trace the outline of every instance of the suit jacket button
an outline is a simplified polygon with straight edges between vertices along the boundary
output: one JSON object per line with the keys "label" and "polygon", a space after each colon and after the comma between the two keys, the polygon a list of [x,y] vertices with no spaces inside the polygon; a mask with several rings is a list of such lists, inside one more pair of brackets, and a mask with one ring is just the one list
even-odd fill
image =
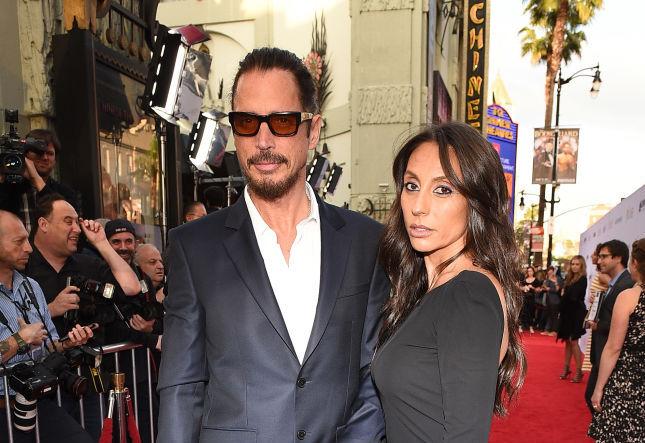
{"label": "suit jacket button", "polygon": [[297,379],[297,386],[300,388],[304,388],[306,384],[306,379],[301,377]]}
{"label": "suit jacket button", "polygon": [[306,431],[302,430],[298,430],[300,431],[297,431],[297,438],[300,440],[304,440],[304,439],[306,435]]}

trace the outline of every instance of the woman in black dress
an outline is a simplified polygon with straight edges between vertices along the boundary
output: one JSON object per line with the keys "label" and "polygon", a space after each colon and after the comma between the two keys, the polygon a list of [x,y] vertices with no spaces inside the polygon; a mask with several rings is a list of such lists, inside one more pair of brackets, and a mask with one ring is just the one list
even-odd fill
{"label": "woman in black dress", "polygon": [[493,413],[503,414],[507,403],[521,386],[525,369],[525,361],[519,340],[518,320],[522,299],[518,286],[521,276],[518,253],[509,219],[507,187],[498,155],[488,142],[475,129],[462,123],[452,122],[426,128],[405,143],[395,158],[393,172],[398,193],[382,238],[380,258],[393,286],[393,294],[384,307],[384,322],[380,335],[379,346],[372,365],[372,372],[383,405],[388,443],[441,442],[487,442]]}
{"label": "woman in black dress", "polygon": [[586,306],[584,302],[587,287],[586,266],[583,256],[577,255],[570,260],[570,269],[565,280],[562,298],[560,304],[560,322],[558,332],[557,339],[565,341],[564,364],[564,368],[560,378],[565,380],[571,372],[570,367],[571,358],[573,357],[575,363],[576,371],[574,376],[570,382],[580,383],[583,377],[582,370],[582,353],[578,344],[578,340],[585,332],[583,325],[586,312]]}
{"label": "woman in black dress", "polygon": [[534,327],[536,324],[536,297],[541,296],[539,289],[543,282],[535,277],[535,268],[532,266],[528,266],[525,272],[525,277],[520,284],[520,288],[524,295],[523,300],[524,298],[520,319],[521,323],[520,332],[523,332],[523,329],[529,329],[531,334],[534,333]]}

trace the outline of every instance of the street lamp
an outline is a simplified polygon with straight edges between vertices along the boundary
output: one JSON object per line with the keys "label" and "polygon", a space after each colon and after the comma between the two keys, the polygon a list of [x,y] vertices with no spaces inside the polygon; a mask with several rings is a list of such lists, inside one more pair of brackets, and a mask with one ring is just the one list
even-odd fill
{"label": "street lamp", "polygon": [[[592,98],[596,98],[599,92],[602,81],[600,77],[599,63],[595,66],[584,68],[579,70],[569,77],[563,79],[561,67],[555,82],[557,86],[556,107],[555,134],[552,173],[552,185],[551,200],[545,202],[550,203],[550,219],[554,220],[554,204],[560,201],[555,199],[555,193],[558,186],[556,180],[559,128],[560,100],[562,85],[567,84],[576,78],[583,77],[592,77],[593,79],[590,94]],[[553,229],[549,230],[547,253],[547,267],[551,265],[552,259],[553,235]],[[594,75],[585,73],[594,70]]]}

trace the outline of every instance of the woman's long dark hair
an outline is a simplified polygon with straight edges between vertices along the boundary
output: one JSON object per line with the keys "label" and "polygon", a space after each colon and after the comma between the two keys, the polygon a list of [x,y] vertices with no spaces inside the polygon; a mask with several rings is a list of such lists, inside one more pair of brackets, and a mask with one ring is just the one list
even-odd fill
{"label": "woman's long dark hair", "polygon": [[[397,195],[389,214],[382,238],[379,258],[392,284],[392,294],[384,306],[384,322],[378,342],[382,345],[403,322],[421,299],[428,291],[430,286],[423,256],[412,248],[405,225],[401,205],[401,195],[403,188],[403,178],[411,154],[423,143],[434,142],[438,145],[441,165],[448,180],[467,200],[469,208],[465,246],[462,252],[473,259],[477,266],[489,272],[499,280],[505,294],[509,343],[507,352],[499,368],[494,411],[499,415],[506,414],[506,406],[515,396],[522,384],[526,370],[526,362],[519,338],[519,325],[518,321],[522,300],[518,285],[522,277],[519,251],[515,242],[513,230],[509,217],[509,202],[507,186],[499,156],[488,142],[474,128],[462,123],[451,122],[425,128],[405,142],[394,159],[393,172]],[[457,159],[463,178],[459,177],[449,161],[451,151]],[[436,271],[437,275],[462,254],[458,254],[438,266]]]}

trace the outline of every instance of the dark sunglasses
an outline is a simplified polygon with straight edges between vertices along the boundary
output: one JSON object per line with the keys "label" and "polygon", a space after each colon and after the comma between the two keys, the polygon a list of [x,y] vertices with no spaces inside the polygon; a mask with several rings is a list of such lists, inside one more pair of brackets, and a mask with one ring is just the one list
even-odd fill
{"label": "dark sunglasses", "polygon": [[253,113],[241,112],[231,112],[228,114],[229,122],[235,135],[248,137],[256,135],[259,131],[260,126],[262,122],[266,122],[272,134],[276,136],[286,137],[295,135],[298,131],[299,126],[302,122],[313,119],[314,114],[306,112],[279,112],[266,115],[258,115]]}

